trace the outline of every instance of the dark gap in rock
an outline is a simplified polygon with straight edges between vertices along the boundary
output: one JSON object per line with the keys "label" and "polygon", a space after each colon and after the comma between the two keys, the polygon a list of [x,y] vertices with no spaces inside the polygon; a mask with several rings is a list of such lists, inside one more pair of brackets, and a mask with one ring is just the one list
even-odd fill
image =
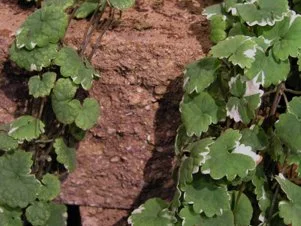
{"label": "dark gap in rock", "polygon": [[68,218],[67,221],[67,226],[82,226],[81,220],[80,209],[78,205],[67,205]]}

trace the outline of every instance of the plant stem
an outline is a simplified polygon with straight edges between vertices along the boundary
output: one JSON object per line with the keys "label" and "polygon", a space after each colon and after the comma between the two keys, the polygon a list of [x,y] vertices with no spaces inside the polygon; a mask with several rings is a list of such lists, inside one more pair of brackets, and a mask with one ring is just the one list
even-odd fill
{"label": "plant stem", "polygon": [[292,89],[285,88],[285,90],[283,91],[296,95],[301,95],[301,91],[292,90]]}
{"label": "plant stem", "polygon": [[271,206],[269,212],[269,216],[267,222],[268,222],[267,225],[270,225],[270,221],[272,220],[274,214],[273,213],[274,208],[276,203],[277,197],[280,190],[280,188],[279,184],[277,184],[276,191],[274,193],[272,200]]}
{"label": "plant stem", "polygon": [[277,88],[273,103],[271,109],[270,114],[268,115],[272,116],[276,114],[277,108],[279,103],[281,99],[281,97],[285,88],[285,87],[284,83],[282,83],[278,85]]}
{"label": "plant stem", "polygon": [[245,183],[242,183],[239,190],[238,194],[235,200],[235,205],[233,210],[234,220],[235,226],[236,224],[236,213],[238,209],[238,206],[240,198],[245,188]]}
{"label": "plant stem", "polygon": [[276,86],[273,90],[268,91],[263,94],[263,96],[267,96],[271,94],[276,92],[277,90]]}

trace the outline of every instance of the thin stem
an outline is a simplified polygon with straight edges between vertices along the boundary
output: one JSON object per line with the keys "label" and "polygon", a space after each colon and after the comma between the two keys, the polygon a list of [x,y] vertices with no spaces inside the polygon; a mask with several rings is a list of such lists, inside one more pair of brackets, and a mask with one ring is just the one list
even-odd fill
{"label": "thin stem", "polygon": [[272,221],[273,216],[273,212],[276,202],[278,194],[279,194],[280,188],[279,184],[277,184],[276,191],[275,191],[272,199],[271,208],[270,206],[268,221],[267,220],[269,226],[271,219]]}
{"label": "thin stem", "polygon": [[301,95],[301,91],[292,90],[292,89],[285,88],[285,90],[283,91],[296,95]]}
{"label": "thin stem", "polygon": [[267,96],[271,94],[276,92],[277,91],[277,87],[276,87],[272,90],[268,91],[263,94],[263,96]]}
{"label": "thin stem", "polygon": [[283,91],[283,96],[286,106],[287,108],[289,104],[289,103],[288,99],[285,93]]}
{"label": "thin stem", "polygon": [[236,213],[238,209],[238,205],[240,200],[240,198],[245,188],[245,183],[241,184],[238,194],[235,200],[235,205],[233,211],[234,219],[234,223],[236,223]]}
{"label": "thin stem", "polygon": [[282,93],[283,95],[283,89],[284,91],[285,87],[284,83],[282,83],[278,85],[277,88],[277,89],[274,99],[271,109],[271,110],[269,115],[272,116],[276,114],[277,108],[279,103],[281,99]]}
{"label": "thin stem", "polygon": [[38,118],[41,119],[42,117],[43,112],[46,100],[46,99],[44,96],[41,100],[40,107],[38,115]]}

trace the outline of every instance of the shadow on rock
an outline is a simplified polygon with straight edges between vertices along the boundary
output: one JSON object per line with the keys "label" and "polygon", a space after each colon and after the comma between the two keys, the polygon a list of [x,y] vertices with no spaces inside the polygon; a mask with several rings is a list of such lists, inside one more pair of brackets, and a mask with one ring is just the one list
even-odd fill
{"label": "shadow on rock", "polygon": [[[142,190],[136,199],[132,206],[132,210],[136,208],[150,198],[158,197],[170,201],[173,197],[175,190],[175,184],[173,179],[174,165],[174,143],[177,129],[180,124],[179,104],[182,98],[183,94],[182,88],[183,84],[183,76],[179,76],[168,85],[166,93],[163,96],[159,101],[159,108],[156,113],[155,122],[155,143],[152,156],[148,161],[144,169],[144,180],[145,184]],[[126,218],[123,218],[113,225],[116,226],[126,225]]]}

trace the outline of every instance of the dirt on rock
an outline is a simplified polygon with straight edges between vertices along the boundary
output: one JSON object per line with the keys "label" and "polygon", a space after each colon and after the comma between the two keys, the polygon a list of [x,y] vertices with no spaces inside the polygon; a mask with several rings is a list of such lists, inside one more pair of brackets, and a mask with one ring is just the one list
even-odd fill
{"label": "dirt on rock", "polygon": [[[204,56],[208,51],[211,44],[208,38],[208,25],[201,13],[204,7],[214,3],[214,0],[151,0],[137,0],[136,6],[123,14],[122,20],[106,33],[100,46],[92,60],[93,65],[101,72],[101,79],[95,82],[90,94],[98,100],[102,107],[102,112],[97,125],[90,130],[85,140],[81,142],[77,151],[77,169],[63,183],[59,201],[71,205],[79,205],[83,226],[111,226],[126,225],[126,219],[129,212],[151,197],[157,196],[168,200],[173,196],[174,184],[172,177],[174,162],[173,146],[177,128],[181,122],[178,109],[182,94],[183,79],[182,74],[185,65]],[[0,122],[8,122],[12,120],[18,107],[18,88],[22,85],[22,79],[12,81],[3,78],[9,77],[9,72],[5,68],[9,46],[17,29],[33,9],[23,9],[18,6],[17,1],[5,0],[0,0],[0,62],[1,80],[0,99]],[[66,39],[67,43],[76,48],[80,46],[87,24],[86,20],[75,21],[71,23]]]}

